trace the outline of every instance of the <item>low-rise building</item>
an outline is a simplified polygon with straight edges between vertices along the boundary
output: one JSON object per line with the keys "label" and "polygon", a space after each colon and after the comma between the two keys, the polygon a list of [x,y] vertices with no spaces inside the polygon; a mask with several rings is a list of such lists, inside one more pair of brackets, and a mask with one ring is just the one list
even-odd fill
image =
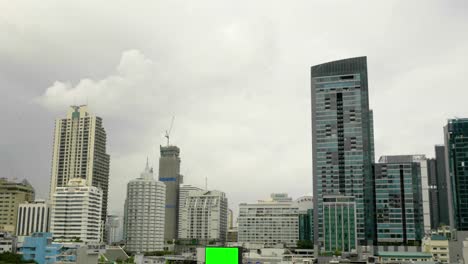
{"label": "low-rise building", "polygon": [[48,264],[60,262],[76,262],[76,250],[82,245],[78,243],[53,243],[52,237],[52,233],[40,232],[42,233],[34,233],[30,236],[24,237],[24,241],[18,249],[18,253],[22,255],[24,260],[33,260],[40,264]]}
{"label": "low-rise building", "polygon": [[0,253],[11,252],[15,253],[16,249],[16,238],[9,233],[7,232],[0,232]]}
{"label": "low-rise building", "polygon": [[388,263],[403,262],[423,262],[434,261],[433,257],[431,253],[421,252],[378,252],[376,255],[378,259],[378,262],[382,264]]}
{"label": "low-rise building", "polygon": [[440,235],[431,235],[433,236],[428,236],[422,239],[422,246],[423,252],[430,253],[433,255],[433,259],[442,263],[450,263],[450,261],[449,240],[445,237]]}

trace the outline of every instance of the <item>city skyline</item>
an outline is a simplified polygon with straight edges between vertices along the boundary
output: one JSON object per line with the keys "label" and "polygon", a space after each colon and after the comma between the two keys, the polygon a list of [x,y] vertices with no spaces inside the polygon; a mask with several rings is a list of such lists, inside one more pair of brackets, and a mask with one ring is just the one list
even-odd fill
{"label": "city skyline", "polygon": [[[11,127],[1,131],[0,170],[3,176],[28,179],[36,189],[38,197],[46,198],[50,176],[53,123],[72,104],[88,103],[92,111],[104,119],[111,158],[109,211],[122,211],[123,203],[121,182],[126,182],[139,172],[141,160],[150,154],[152,164],[156,165],[158,147],[165,144],[163,133],[168,127],[172,116],[177,116],[170,142],[181,148],[182,172],[188,184],[203,187],[208,176],[208,188],[225,191],[234,210],[240,202],[252,202],[273,192],[287,191],[295,198],[311,192],[310,113],[308,70],[310,66],[344,58],[367,55],[369,65],[370,105],[374,112],[376,156],[396,154],[423,154],[434,158],[433,144],[444,144],[442,128],[447,119],[457,116],[468,116],[468,110],[461,108],[468,92],[462,80],[467,71],[462,58],[468,57],[467,46],[468,40],[460,34],[468,19],[464,16],[467,4],[460,1],[450,5],[433,1],[413,20],[416,3],[390,2],[377,7],[368,1],[346,5],[347,12],[333,9],[333,4],[321,3],[315,5],[303,3],[281,6],[275,5],[261,12],[261,5],[254,4],[252,13],[245,5],[209,3],[219,10],[218,16],[207,10],[205,14],[219,22],[215,27],[203,19],[184,31],[185,23],[173,25],[183,33],[198,32],[195,28],[205,26],[207,40],[201,40],[192,33],[180,38],[171,38],[171,32],[157,24],[143,25],[133,39],[124,34],[138,27],[138,20],[120,29],[99,25],[93,32],[92,28],[98,23],[67,22],[61,27],[60,16],[48,16],[46,9],[25,18],[41,25],[39,30],[16,13],[14,9],[5,5],[0,26],[6,33],[0,48],[0,91],[7,99],[0,107],[3,114],[0,120]],[[339,24],[322,25],[320,30],[314,27],[332,11],[349,19],[349,28],[360,28],[367,19],[372,19],[375,25],[366,25],[361,32],[344,30]],[[241,183],[254,176],[261,182],[270,181],[263,191]],[[367,5],[376,8],[375,12],[353,19]],[[193,6],[174,5],[180,8],[180,15],[189,14]],[[190,23],[200,19],[200,15],[191,14],[183,22]],[[112,43],[98,37],[99,33],[108,32]],[[346,40],[351,37],[365,39],[364,43],[352,43]],[[174,18],[157,18],[157,22],[175,23]],[[89,44],[75,45],[82,37],[90,39]],[[91,12],[87,18],[95,22],[100,15]],[[187,51],[183,43],[199,40]],[[121,10],[108,19],[117,20],[123,15]],[[169,9],[170,5],[161,4],[159,13]],[[381,42],[386,33],[390,38],[389,44]],[[148,31],[159,37],[145,39]],[[294,14],[298,19],[292,22],[287,20]],[[186,60],[201,62],[187,65]],[[65,13],[66,6],[56,7]],[[431,23],[434,16],[441,19]],[[311,14],[301,10],[311,10]]]}

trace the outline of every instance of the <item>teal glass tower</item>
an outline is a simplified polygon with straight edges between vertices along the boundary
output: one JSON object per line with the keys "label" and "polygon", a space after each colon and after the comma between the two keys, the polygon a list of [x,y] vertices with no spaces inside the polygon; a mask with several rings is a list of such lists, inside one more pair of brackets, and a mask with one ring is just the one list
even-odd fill
{"label": "teal glass tower", "polygon": [[445,135],[446,169],[447,183],[449,183],[448,193],[450,201],[449,202],[449,216],[450,226],[460,231],[468,231],[468,159],[468,118],[450,119],[444,129]]}
{"label": "teal glass tower", "polygon": [[[314,213],[314,244],[317,251],[326,251],[345,250],[341,248],[325,247],[324,230],[334,230],[334,227],[326,227],[328,223],[324,222],[324,196],[340,196],[348,200],[352,198],[355,205],[355,219],[342,220],[348,223],[355,223],[356,237],[356,245],[352,244],[350,250],[360,245],[370,245],[374,243],[375,237],[372,173],[372,163],[374,159],[373,128],[373,117],[372,112],[369,108],[367,70],[367,57],[357,57],[316,65],[311,68],[312,129],[313,173]],[[339,241],[334,245],[344,245]]]}

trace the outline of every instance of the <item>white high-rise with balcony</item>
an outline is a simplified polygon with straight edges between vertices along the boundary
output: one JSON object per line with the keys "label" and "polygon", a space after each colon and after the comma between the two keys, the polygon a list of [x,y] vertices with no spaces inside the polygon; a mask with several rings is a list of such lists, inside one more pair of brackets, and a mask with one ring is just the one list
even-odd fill
{"label": "white high-rise with balcony", "polygon": [[153,176],[153,170],[147,163],[144,171],[139,178],[130,181],[127,186],[127,195],[125,203],[124,230],[124,237],[126,241],[126,250],[133,252],[143,252],[162,251],[164,244],[165,203],[166,199],[166,185],[162,182],[155,180]]}
{"label": "white high-rise with balcony", "polygon": [[239,215],[237,220],[238,226],[238,243],[249,243],[262,244],[266,247],[273,247],[279,244],[283,244],[287,247],[296,247],[297,241],[299,237],[299,227],[298,218],[299,208],[297,204],[285,194],[272,194],[270,200],[262,200],[252,204],[242,203],[239,206]]}
{"label": "white high-rise with balcony", "polygon": [[209,191],[204,190],[200,191],[190,191],[182,207],[180,216],[181,218],[178,235],[180,239],[195,239],[199,240],[203,243],[213,241],[222,243],[226,241],[228,216],[227,198],[224,192],[216,191]]}
{"label": "white high-rise with balcony", "polygon": [[103,193],[101,189],[93,186],[88,186],[85,179],[79,178],[74,178],[69,180],[69,182],[66,187],[57,187],[53,195],[51,219],[51,225],[50,229],[54,236],[54,239],[65,240],[80,240],[84,242],[101,242],[101,230],[103,223],[101,219],[102,202],[103,198]]}

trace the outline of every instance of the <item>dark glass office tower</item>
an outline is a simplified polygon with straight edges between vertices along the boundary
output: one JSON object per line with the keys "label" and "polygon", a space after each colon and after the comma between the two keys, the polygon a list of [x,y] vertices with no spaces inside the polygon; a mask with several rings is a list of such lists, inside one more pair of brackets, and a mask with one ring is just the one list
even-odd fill
{"label": "dark glass office tower", "polygon": [[[313,172],[314,214],[314,235],[314,244],[318,250],[324,250],[324,225],[323,204],[324,196],[341,196],[354,199],[356,211],[356,236],[358,245],[374,244],[375,236],[372,173],[373,149],[373,118],[369,107],[366,57],[353,58],[330,62],[311,67],[312,130]],[[337,248],[330,250],[343,250]]]}
{"label": "dark glass office tower", "polygon": [[430,187],[429,191],[430,197],[431,228],[435,229],[443,225],[449,225],[449,205],[447,179],[446,175],[445,146],[441,145],[435,145],[435,158],[428,160],[429,183]]}
{"label": "dark glass office tower", "polygon": [[448,195],[450,198],[449,204],[450,226],[460,231],[468,231],[468,118],[461,119],[450,119],[444,129],[445,139],[446,174],[449,185],[448,191]]}

